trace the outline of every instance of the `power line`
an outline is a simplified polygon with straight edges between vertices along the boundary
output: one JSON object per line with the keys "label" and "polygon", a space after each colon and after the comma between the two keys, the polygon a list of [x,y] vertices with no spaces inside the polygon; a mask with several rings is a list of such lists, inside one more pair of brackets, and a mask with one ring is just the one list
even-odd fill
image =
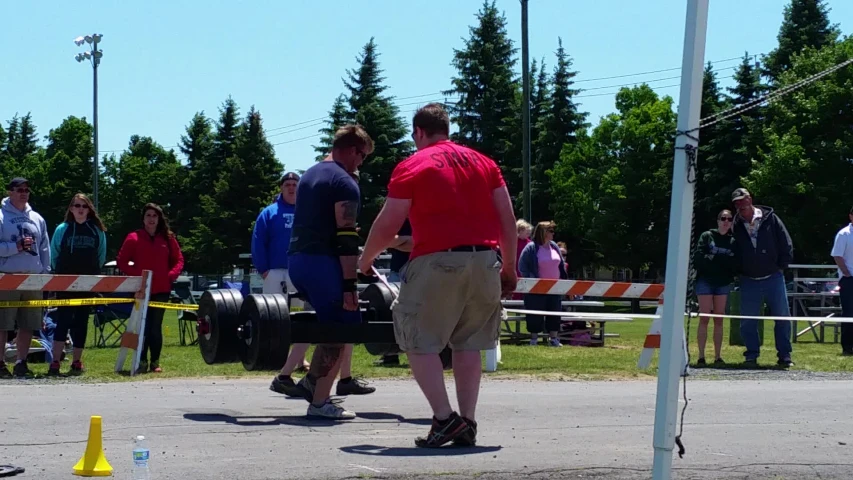
{"label": "power line", "polygon": [[[651,71],[629,74],[595,78],[591,79],[583,79],[575,81],[575,83],[590,82],[595,81],[629,77],[673,71],[678,71],[683,67],[673,67],[673,68]],[[739,56],[726,59],[708,62],[712,64],[722,63],[734,60],[742,60],[744,56]],[[756,54],[754,55],[749,55],[749,57],[755,57],[760,54]]]}
{"label": "power line", "polygon": [[[271,137],[295,132],[316,126],[320,126],[329,118],[325,114],[324,116],[277,127],[265,129],[265,132],[279,132],[266,137]],[[631,77],[680,70],[681,66],[665,69],[612,76],[577,80],[573,83],[579,83]],[[428,101],[407,103],[395,105],[399,107],[444,100],[448,98],[443,91],[400,97],[392,97],[396,101],[427,97],[442,96],[442,98]],[[669,80],[681,78],[677,76],[636,82],[618,85],[588,88],[582,90],[587,91],[630,86],[645,83]],[[743,60],[742,56],[708,62],[712,64],[724,63],[735,60]],[[578,95],[574,98],[581,98],[612,95],[619,92],[603,94]],[[115,150],[101,150],[101,153],[110,153],[125,152],[127,148]],[[180,148],[179,145],[163,146],[164,149]],[[670,88],[677,85],[658,86],[653,88]],[[292,142],[287,141],[274,144],[279,145]],[[725,68],[720,70],[734,69],[738,66]],[[292,140],[295,141],[303,140],[309,137]],[[755,54],[748,57],[755,57],[760,54]],[[289,130],[284,132],[280,130]]]}

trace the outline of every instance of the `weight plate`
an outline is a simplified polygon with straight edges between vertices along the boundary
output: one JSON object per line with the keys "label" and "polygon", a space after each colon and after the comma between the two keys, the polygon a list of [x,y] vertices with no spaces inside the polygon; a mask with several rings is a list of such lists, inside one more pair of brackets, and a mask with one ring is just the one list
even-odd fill
{"label": "weight plate", "polygon": [[251,294],[245,297],[240,312],[238,329],[239,333],[238,353],[244,368],[249,371],[261,369],[267,342],[261,334],[262,316],[265,320],[267,316],[266,302],[257,294]]}
{"label": "weight plate", "polygon": [[265,304],[266,317],[260,318],[260,330],[259,334],[263,338],[260,362],[261,369],[272,370],[276,370],[281,368],[286,360],[286,355],[283,360],[279,361],[280,355],[280,334],[281,312],[275,298],[276,294],[263,294],[261,299]]}
{"label": "weight plate", "polygon": [[242,299],[238,292],[226,289],[206,290],[199,299],[198,320],[198,341],[201,354],[206,364],[232,362],[236,360],[236,331],[240,307]]}
{"label": "weight plate", "polygon": [[270,351],[268,363],[270,368],[274,370],[280,369],[286,361],[288,356],[291,344],[291,338],[290,315],[287,303],[287,297],[283,295],[273,295],[270,304],[270,308],[274,308],[278,310],[279,314],[277,336],[278,337],[277,346]]}
{"label": "weight plate", "polygon": [[[393,323],[393,319],[391,310],[391,306],[399,291],[399,284],[395,283],[389,283],[391,290],[384,284],[380,282],[376,282],[368,285],[359,295],[361,299],[369,301],[365,317],[367,321],[387,323]],[[395,354],[401,352],[397,344],[381,343],[365,343],[365,348],[370,354],[379,356]]]}

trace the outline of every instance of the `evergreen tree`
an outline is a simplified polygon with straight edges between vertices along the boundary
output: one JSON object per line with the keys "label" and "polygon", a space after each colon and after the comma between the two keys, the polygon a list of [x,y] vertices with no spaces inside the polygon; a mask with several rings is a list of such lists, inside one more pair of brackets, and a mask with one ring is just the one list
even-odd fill
{"label": "evergreen tree", "polygon": [[410,155],[414,149],[410,137],[410,128],[399,116],[399,109],[393,102],[393,98],[384,94],[388,87],[384,84],[385,78],[379,64],[379,55],[375,41],[372,37],[364,47],[358,59],[359,64],[356,69],[347,71],[348,79],[344,83],[349,92],[349,119],[363,126],[374,142],[374,151],[360,167],[359,178],[362,206],[358,222],[363,231],[368,231],[379,212],[387,192],[387,186],[392,172],[397,163]]}
{"label": "evergreen tree", "polygon": [[522,125],[517,122],[520,102],[520,83],[514,73],[517,51],[508,35],[506,18],[497,8],[494,1],[485,0],[481,9],[476,15],[477,25],[470,28],[470,34],[463,49],[455,49],[452,63],[458,74],[451,79],[452,88],[443,94],[458,96],[458,101],[449,107],[449,113],[458,130],[452,137],[454,141],[470,147],[495,160],[500,166],[506,178],[511,195],[521,195],[521,178],[511,173],[522,167],[521,151],[514,148],[512,138]]}
{"label": "evergreen tree", "polygon": [[227,198],[227,183],[231,173],[228,169],[229,160],[237,154],[237,139],[241,133],[241,126],[239,118],[239,109],[235,101],[229,96],[219,109],[220,115],[213,134],[211,152],[209,156],[197,158],[193,170],[189,172],[189,181],[196,195],[197,209],[198,214],[191,219],[192,225],[186,244],[187,263],[200,271],[207,273],[216,273],[229,270],[232,260],[229,256],[231,225],[226,222],[221,214],[218,198]]}
{"label": "evergreen tree", "polygon": [[352,121],[346,96],[342,94],[335,99],[332,109],[329,113],[329,118],[326,126],[319,130],[322,134],[319,146],[314,146],[314,150],[318,154],[315,160],[319,162],[326,158],[331,151],[335,133],[339,128]]}
{"label": "evergreen tree", "polygon": [[782,72],[789,69],[792,65],[794,56],[802,53],[804,49],[809,48],[819,49],[825,46],[834,44],[838,39],[840,31],[837,25],[830,24],[829,15],[830,10],[825,0],[792,0],[784,9],[783,21],[777,37],[779,45],[764,58],[765,75],[770,79],[772,84],[776,84]]}
{"label": "evergreen tree", "polygon": [[26,157],[38,151],[38,143],[35,125],[32,122],[31,114],[27,113],[24,117],[15,116],[9,123],[9,128],[6,149],[7,154],[16,161],[23,162]]}
{"label": "evergreen tree", "polygon": [[[731,146],[719,140],[731,129],[731,121],[723,121],[703,128],[699,135],[699,148],[697,169],[696,198],[694,213],[696,230],[693,234],[694,241],[701,232],[716,225],[714,220],[719,209],[725,208],[727,204],[720,204],[720,193],[731,183],[730,162]],[[705,119],[718,114],[729,107],[728,99],[723,95],[711,63],[708,62],[704,71],[702,99],[700,118]]]}
{"label": "evergreen tree", "polygon": [[277,160],[273,146],[267,139],[263,127],[261,114],[252,106],[244,121],[237,142],[236,156],[229,159],[225,170],[230,175],[220,177],[216,190],[219,203],[226,215],[233,215],[229,222],[229,256],[233,264],[237,262],[240,254],[251,252],[251,237],[255,220],[263,208],[273,202],[278,189],[278,181],[283,173],[283,165]]}
{"label": "evergreen tree", "polygon": [[237,106],[229,99],[217,128],[214,146],[214,158],[223,153],[230,153],[218,174],[211,190],[199,196],[200,215],[194,219],[194,225],[188,242],[193,266],[210,273],[225,271],[238,262],[239,255],[250,252],[251,232],[258,213],[274,199],[275,189],[283,168],[276,158],[273,148],[265,134],[260,113],[252,107],[242,123],[236,125],[230,124],[230,112],[237,112]]}
{"label": "evergreen tree", "polygon": [[534,222],[553,219],[554,215],[547,192],[551,189],[548,173],[559,160],[562,149],[567,144],[572,145],[577,142],[577,134],[587,128],[586,118],[588,114],[579,111],[578,105],[573,98],[580,90],[572,88],[577,72],[571,70],[572,61],[563,47],[561,38],[558,38],[558,48],[556,52],[556,64],[552,75],[550,97],[547,110],[542,117],[540,137],[538,141],[537,162],[532,168],[531,183],[532,213]]}
{"label": "evergreen tree", "polygon": [[199,198],[203,191],[194,182],[204,177],[200,171],[206,167],[206,162],[213,156],[214,140],[211,121],[205,116],[204,112],[198,112],[192,118],[180,140],[179,148],[188,161],[182,168],[183,184],[179,191],[182,199],[179,203],[180,207],[174,212],[171,226],[179,237],[182,247],[186,244],[188,260],[192,257],[191,244],[186,243],[190,236],[194,218],[200,216],[201,212]]}

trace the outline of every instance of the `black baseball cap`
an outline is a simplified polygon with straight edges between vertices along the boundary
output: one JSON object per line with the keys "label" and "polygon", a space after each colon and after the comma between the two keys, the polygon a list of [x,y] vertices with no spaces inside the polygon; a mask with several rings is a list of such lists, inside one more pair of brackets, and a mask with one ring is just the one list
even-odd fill
{"label": "black baseball cap", "polygon": [[734,202],[742,199],[747,197],[751,197],[751,195],[749,191],[745,188],[740,187],[733,191],[732,196],[732,202]]}
{"label": "black baseball cap", "polygon": [[292,172],[287,172],[281,179],[278,185],[282,185],[285,181],[289,180],[293,180],[298,182],[300,178],[296,173]]}
{"label": "black baseball cap", "polygon": [[17,177],[12,179],[9,183],[6,190],[10,191],[18,187],[18,186],[26,184],[29,185],[29,181],[26,179],[22,177]]}

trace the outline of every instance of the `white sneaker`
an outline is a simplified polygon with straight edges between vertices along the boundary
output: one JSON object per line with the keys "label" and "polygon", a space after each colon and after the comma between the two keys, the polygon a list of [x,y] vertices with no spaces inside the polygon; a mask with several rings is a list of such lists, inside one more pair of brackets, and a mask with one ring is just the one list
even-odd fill
{"label": "white sneaker", "polygon": [[353,412],[345,409],[337,404],[328,401],[320,407],[315,406],[313,403],[309,405],[307,412],[307,416],[312,417],[318,417],[343,420],[348,420],[356,418],[356,414]]}

